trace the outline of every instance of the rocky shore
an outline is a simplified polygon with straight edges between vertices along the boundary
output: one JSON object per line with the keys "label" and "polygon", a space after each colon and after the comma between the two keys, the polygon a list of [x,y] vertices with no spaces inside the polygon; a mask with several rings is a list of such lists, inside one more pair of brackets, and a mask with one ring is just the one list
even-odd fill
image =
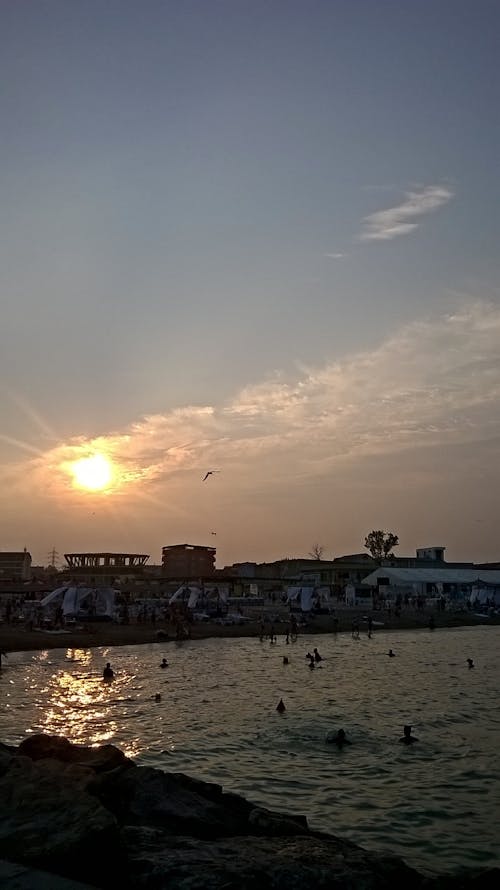
{"label": "rocky shore", "polygon": [[399,858],[367,852],[353,843],[308,829],[306,818],[266,810],[235,794],[224,792],[221,786],[179,774],[136,765],[114,746],[78,747],[63,738],[40,735],[27,738],[17,747],[0,745],[0,882],[3,890],[80,890],[92,888],[131,890],[240,890],[286,890],[379,890],[400,887],[410,890],[484,890],[498,886],[500,870],[494,869],[429,878],[408,866]]}
{"label": "rocky shore", "polygon": [[[10,652],[60,648],[91,648],[103,646],[120,646],[152,643],[174,638],[171,629],[160,624],[155,625],[134,623],[129,625],[96,622],[84,628],[73,628],[58,632],[29,630],[22,626],[0,624],[0,650]],[[452,628],[466,626],[491,626],[500,624],[500,618],[480,618],[469,612],[425,612],[403,611],[399,617],[382,614],[380,618],[383,623],[382,631],[427,629],[431,613],[434,618],[436,628]],[[251,636],[258,637],[260,632],[260,621],[256,619],[241,624],[223,625],[212,622],[194,623],[190,629],[191,639],[196,639]],[[363,612],[358,609],[345,608],[338,611],[338,626],[329,615],[311,616],[300,633],[314,634],[329,633],[336,631],[350,633],[353,619],[362,619]],[[275,631],[279,637],[284,635],[287,624],[284,612],[282,621],[275,624]],[[360,622],[361,633],[366,632],[366,624]]]}

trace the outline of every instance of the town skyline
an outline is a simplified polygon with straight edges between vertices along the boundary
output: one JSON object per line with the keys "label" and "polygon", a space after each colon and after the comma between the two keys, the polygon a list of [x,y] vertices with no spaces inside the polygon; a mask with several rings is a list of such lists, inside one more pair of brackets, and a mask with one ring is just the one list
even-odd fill
{"label": "town skyline", "polygon": [[83,5],[29,0],[0,9],[0,47],[3,193],[0,248],[0,549],[15,551],[27,546],[38,563],[52,550],[159,552],[168,542],[215,543],[221,565],[307,554],[316,543],[333,555],[361,552],[369,530],[383,528],[399,535],[401,553],[441,544],[449,561],[492,562],[500,558],[497,523],[500,440],[499,82],[497,48],[500,7],[486,0],[425,0],[418,4],[332,0],[278,2],[173,3],[89,0]]}

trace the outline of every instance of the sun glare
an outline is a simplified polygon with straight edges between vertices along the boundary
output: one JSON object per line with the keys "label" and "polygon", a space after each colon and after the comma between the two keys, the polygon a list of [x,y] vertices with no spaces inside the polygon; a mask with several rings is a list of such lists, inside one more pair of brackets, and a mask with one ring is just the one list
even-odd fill
{"label": "sun glare", "polygon": [[95,491],[106,489],[112,481],[113,477],[113,470],[111,462],[105,456],[97,454],[93,456],[77,460],[71,465],[71,469],[74,479],[74,483],[77,487],[88,490]]}

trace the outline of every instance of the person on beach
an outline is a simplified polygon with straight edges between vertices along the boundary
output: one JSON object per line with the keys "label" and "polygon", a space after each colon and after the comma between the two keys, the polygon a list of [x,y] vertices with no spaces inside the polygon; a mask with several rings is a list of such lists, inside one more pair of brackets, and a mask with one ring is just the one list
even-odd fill
{"label": "person on beach", "polygon": [[1,671],[2,663],[2,657],[7,657],[7,653],[5,651],[1,650],[0,651],[0,669]]}
{"label": "person on beach", "polygon": [[399,739],[399,742],[406,745],[410,745],[419,740],[417,738],[411,735],[411,729],[412,729],[411,725],[404,725],[404,736]]}
{"label": "person on beach", "polygon": [[114,677],[114,672],[111,667],[109,661],[103,671],[103,679],[107,681],[112,680]]}
{"label": "person on beach", "polygon": [[344,745],[348,745],[352,743],[346,738],[345,729],[339,729],[335,735],[331,734],[327,734],[326,740],[328,743],[332,743],[336,745],[340,750]]}

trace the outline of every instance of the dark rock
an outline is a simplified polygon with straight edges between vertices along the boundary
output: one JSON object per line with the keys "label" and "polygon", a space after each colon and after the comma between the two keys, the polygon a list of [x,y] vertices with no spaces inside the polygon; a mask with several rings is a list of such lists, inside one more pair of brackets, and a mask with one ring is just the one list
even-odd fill
{"label": "dark rock", "polygon": [[46,759],[50,758],[69,763],[79,764],[91,767],[96,772],[102,772],[126,766],[132,767],[136,765],[125,756],[121,750],[112,745],[104,745],[97,748],[73,745],[66,739],[62,737],[39,734],[28,737],[19,746],[19,753],[27,756],[34,760]]}
{"label": "dark rock", "polygon": [[0,859],[0,887],[4,890],[96,890],[95,885],[84,884],[69,878],[59,877],[52,873],[41,871]]}
{"label": "dark rock", "polygon": [[50,870],[77,878],[88,879],[93,870],[88,859],[103,853],[107,854],[119,845],[116,818],[85,790],[93,773],[86,768],[49,760],[34,762],[25,757],[14,757],[10,767],[0,778],[0,856],[12,861]]}
{"label": "dark rock", "polygon": [[[399,859],[366,851],[351,842],[309,830],[305,817],[279,813],[256,806],[239,795],[224,792],[219,785],[148,767],[138,767],[113,745],[94,748],[73,745],[64,739],[44,735],[27,738],[17,749],[0,745],[0,855],[15,865],[47,870],[71,880],[83,880],[103,890],[118,886],[123,890],[247,890],[257,887],[267,890],[386,890],[398,886],[410,890],[496,890],[500,876],[498,869],[469,872],[435,878],[425,877]],[[48,888],[44,878],[20,872],[18,888]],[[65,890],[64,885],[53,880],[53,890]],[[8,877],[13,890],[16,873]]]}

